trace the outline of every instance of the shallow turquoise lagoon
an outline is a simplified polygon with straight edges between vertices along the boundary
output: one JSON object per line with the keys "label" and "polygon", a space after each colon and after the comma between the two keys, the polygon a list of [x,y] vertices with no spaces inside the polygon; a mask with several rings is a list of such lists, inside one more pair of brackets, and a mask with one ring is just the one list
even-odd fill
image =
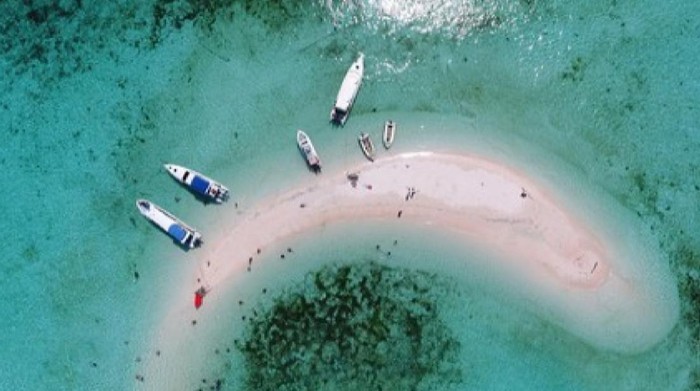
{"label": "shallow turquoise lagoon", "polygon": [[[145,1],[91,2],[48,1],[2,2],[0,129],[4,135],[0,164],[5,176],[0,227],[5,239],[0,274],[3,280],[0,314],[0,388],[21,390],[170,389],[141,378],[145,365],[169,360],[194,363],[181,389],[218,387],[228,389],[272,387],[249,382],[245,356],[234,342],[248,335],[239,317],[251,315],[235,301],[243,295],[263,313],[290,294],[304,291],[304,281],[327,267],[357,267],[358,273],[406,273],[407,280],[431,277],[434,288],[424,299],[438,307],[424,327],[451,347],[424,351],[443,366],[417,374],[409,364],[390,367],[412,373],[396,389],[571,389],[684,390],[699,386],[700,240],[700,136],[698,46],[700,3],[676,1],[394,1],[235,2]],[[139,216],[133,201],[148,197],[212,236],[218,220],[238,202],[241,209],[304,180],[308,174],[293,141],[297,127],[310,133],[329,171],[362,162],[355,138],[362,129],[378,133],[384,118],[397,120],[400,132],[393,152],[424,150],[465,151],[517,163],[522,171],[556,179],[569,172],[575,184],[605,195],[637,217],[635,224],[652,238],[677,280],[682,305],[680,321],[665,340],[646,352],[628,355],[596,350],[538,316],[526,303],[469,278],[470,269],[454,272],[462,260],[475,256],[434,246],[442,238],[438,232],[422,232],[419,237],[435,236],[428,246],[405,238],[417,234],[405,226],[390,260],[374,246],[391,246],[396,227],[327,227],[326,237],[347,237],[349,241],[329,240],[319,244],[307,235],[278,245],[299,247],[300,269],[287,270],[273,262],[250,276],[249,286],[231,292],[230,302],[219,302],[220,315],[201,327],[212,332],[190,358],[152,351],[149,341],[166,309],[167,294],[194,269],[198,253],[181,251]],[[204,206],[175,184],[161,167],[167,161],[193,167],[229,185],[233,201],[225,206]],[[359,51],[366,54],[366,79],[346,128],[337,129],[326,123],[342,75]],[[374,386],[338,377],[336,387],[356,389]],[[289,389],[303,389],[311,384],[287,382]]]}

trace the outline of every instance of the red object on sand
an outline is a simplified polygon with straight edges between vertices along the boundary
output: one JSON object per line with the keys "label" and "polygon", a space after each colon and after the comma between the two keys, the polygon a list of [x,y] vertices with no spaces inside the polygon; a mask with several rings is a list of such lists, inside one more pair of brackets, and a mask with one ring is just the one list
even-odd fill
{"label": "red object on sand", "polygon": [[199,309],[203,303],[203,299],[204,295],[199,292],[195,292],[194,305],[196,309]]}

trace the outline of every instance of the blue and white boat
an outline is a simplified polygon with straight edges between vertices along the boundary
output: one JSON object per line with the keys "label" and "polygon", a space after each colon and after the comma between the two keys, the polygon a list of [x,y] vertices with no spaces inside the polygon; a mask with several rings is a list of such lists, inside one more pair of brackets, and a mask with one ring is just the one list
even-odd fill
{"label": "blue and white boat", "polygon": [[217,203],[221,203],[228,200],[229,196],[229,189],[220,183],[198,172],[182,166],[171,164],[165,164],[164,166],[169,173],[179,182],[196,194],[207,199],[209,199]]}
{"label": "blue and white boat", "polygon": [[356,61],[352,63],[345,76],[330,114],[330,121],[335,124],[343,126],[346,122],[362,83],[364,71],[364,54],[360,53]]}
{"label": "blue and white boat", "polygon": [[159,227],[178,243],[184,247],[192,249],[200,246],[203,242],[201,234],[168,212],[157,205],[145,199],[139,199],[136,203],[138,209],[141,214],[155,225]]}

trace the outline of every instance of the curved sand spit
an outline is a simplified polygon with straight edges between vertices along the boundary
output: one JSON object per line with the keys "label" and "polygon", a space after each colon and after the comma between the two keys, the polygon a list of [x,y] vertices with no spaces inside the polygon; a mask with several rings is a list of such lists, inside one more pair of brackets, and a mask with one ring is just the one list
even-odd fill
{"label": "curved sand spit", "polygon": [[[617,244],[627,238],[602,237],[564,211],[550,194],[522,175],[499,164],[469,156],[422,152],[398,155],[362,165],[349,172],[313,177],[311,184],[266,200],[226,221],[222,238],[206,244],[201,253],[200,279],[214,294],[247,270],[248,258],[275,241],[337,221],[372,218],[393,220],[401,223],[423,224],[463,234],[471,245],[481,246],[496,255],[494,259],[508,270],[516,270],[516,280],[504,278],[525,300],[540,307],[542,314],[595,346],[625,352],[641,351],[660,341],[674,325],[678,311],[677,295],[668,271],[647,255],[625,253],[635,244]],[[171,316],[183,317],[195,311],[189,302],[176,304],[190,307],[171,312]],[[652,265],[653,273],[637,272],[628,265]],[[358,178],[355,184],[346,176],[355,172]],[[415,189],[415,195],[407,200],[411,188]],[[180,327],[170,318],[170,327]],[[186,329],[187,319],[178,324]]]}

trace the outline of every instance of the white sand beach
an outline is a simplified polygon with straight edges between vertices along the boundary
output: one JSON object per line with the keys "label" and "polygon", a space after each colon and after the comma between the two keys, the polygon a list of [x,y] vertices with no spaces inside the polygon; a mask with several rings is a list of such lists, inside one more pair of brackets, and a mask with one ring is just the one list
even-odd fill
{"label": "white sand beach", "polygon": [[[419,152],[401,154],[353,167],[344,172],[328,173],[313,177],[296,189],[262,200],[251,208],[222,218],[220,234],[207,242],[201,251],[197,275],[192,277],[192,286],[173,298],[173,305],[159,331],[159,346],[181,339],[195,311],[191,302],[191,294],[201,286],[207,287],[209,298],[221,294],[233,285],[237,277],[245,276],[250,257],[276,242],[335,222],[366,219],[395,221],[399,224],[423,225],[463,235],[466,246],[478,247],[495,255],[496,269],[509,271],[510,277],[503,277],[504,284],[514,284],[512,292],[540,306],[541,314],[597,347],[626,352],[641,351],[656,343],[665,336],[675,322],[677,311],[676,297],[666,293],[662,274],[639,280],[623,266],[631,260],[622,259],[629,255],[639,262],[638,254],[626,254],[615,247],[615,238],[601,237],[562,208],[555,198],[538,184],[512,169],[481,158],[466,155]],[[349,180],[349,174],[356,174],[357,181]]]}
{"label": "white sand beach", "polygon": [[[354,219],[395,219],[400,223],[421,224],[462,232],[473,241],[504,253],[526,258],[528,266],[547,274],[547,278],[569,286],[595,288],[604,282],[609,273],[605,250],[594,236],[558,209],[550,198],[526,179],[487,161],[464,156],[428,153],[411,153],[384,159],[357,167],[342,174],[321,176],[310,186],[290,191],[270,200],[263,201],[248,212],[232,221],[225,231],[224,239],[208,244],[204,258],[211,266],[201,268],[201,277],[210,289],[215,289],[228,278],[246,270],[248,257],[277,240],[333,222]],[[354,187],[347,175],[353,173],[358,177]]]}

